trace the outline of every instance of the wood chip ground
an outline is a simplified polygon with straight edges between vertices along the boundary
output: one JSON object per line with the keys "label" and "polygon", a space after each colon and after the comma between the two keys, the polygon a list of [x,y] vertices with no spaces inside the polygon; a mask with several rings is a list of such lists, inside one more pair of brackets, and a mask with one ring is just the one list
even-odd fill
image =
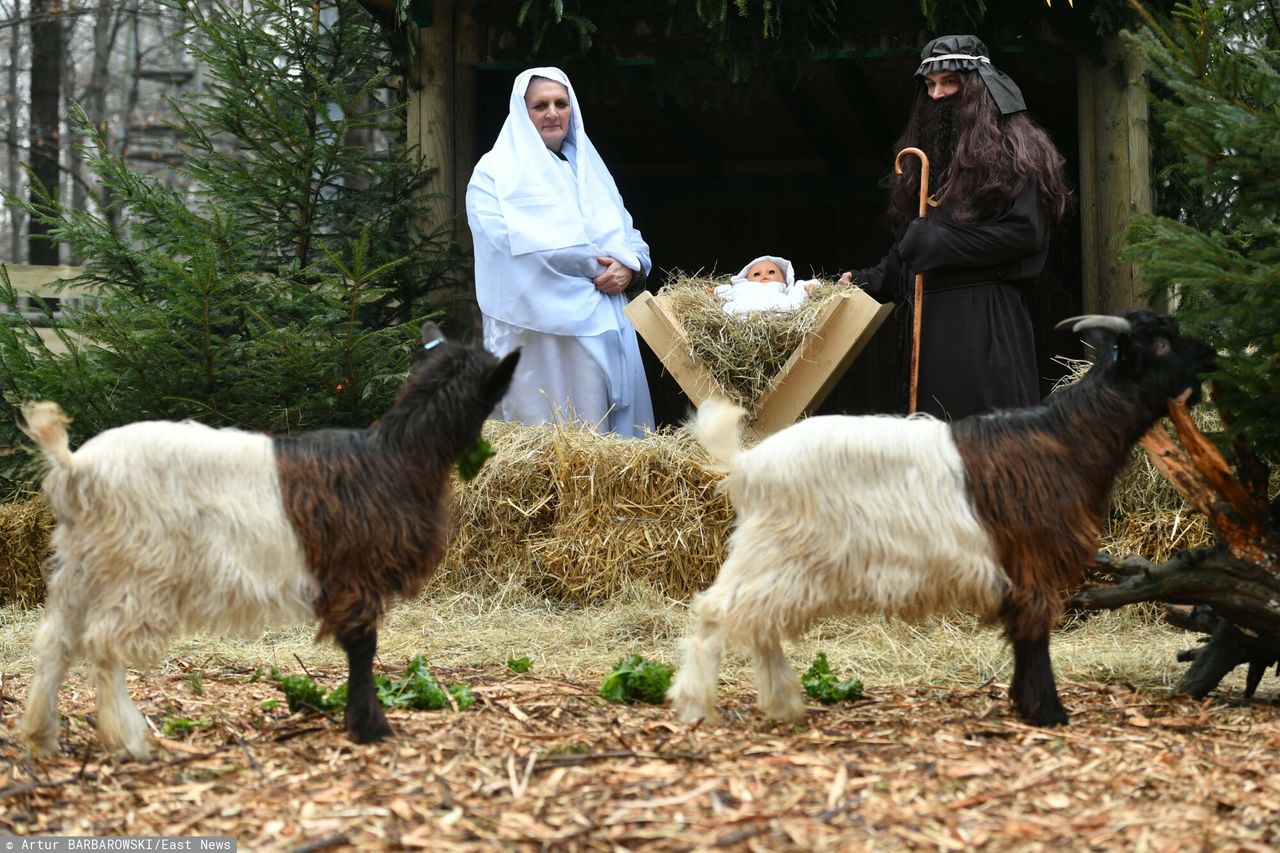
{"label": "wood chip ground", "polygon": [[[92,694],[78,677],[63,688],[63,757],[34,764],[26,760],[13,727],[28,677],[8,675],[0,686],[4,716],[0,779],[0,832],[21,834],[232,835],[242,850],[397,849],[498,850],[1273,850],[1280,847],[1280,708],[1273,699],[1245,705],[1237,694],[1205,701],[1137,692],[1123,685],[1073,682],[1062,687],[1073,723],[1063,730],[1038,729],[1018,722],[1007,708],[1005,685],[871,691],[863,702],[839,706],[811,705],[806,725],[792,728],[763,724],[745,684],[723,690],[724,725],[694,728],[677,722],[668,707],[615,705],[598,698],[595,683],[491,667],[434,670],[440,681],[469,683],[479,702],[461,713],[390,711],[395,740],[365,747],[348,742],[337,719],[287,713],[277,686],[246,671],[200,669],[199,679],[172,666],[129,685],[153,725],[178,716],[202,722],[185,737],[164,739],[166,757],[151,763],[117,763],[103,756],[92,730]],[[312,671],[328,687],[342,682],[343,671]]]}

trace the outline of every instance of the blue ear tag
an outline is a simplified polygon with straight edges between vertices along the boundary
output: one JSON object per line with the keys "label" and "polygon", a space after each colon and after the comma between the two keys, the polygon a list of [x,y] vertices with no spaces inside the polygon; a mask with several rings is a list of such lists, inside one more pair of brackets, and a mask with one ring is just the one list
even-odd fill
{"label": "blue ear tag", "polygon": [[433,340],[424,344],[423,349],[428,351],[439,345],[445,341],[445,337],[441,336]]}

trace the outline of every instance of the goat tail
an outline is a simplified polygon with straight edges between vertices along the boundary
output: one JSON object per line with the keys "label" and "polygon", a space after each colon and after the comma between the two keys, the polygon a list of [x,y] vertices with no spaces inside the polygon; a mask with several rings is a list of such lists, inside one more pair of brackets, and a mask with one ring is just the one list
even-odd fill
{"label": "goat tail", "polygon": [[702,403],[691,426],[691,431],[696,440],[705,448],[718,468],[728,471],[741,448],[742,419],[747,414],[746,410],[722,397],[713,396]]}
{"label": "goat tail", "polygon": [[25,424],[20,427],[41,449],[49,461],[59,467],[66,469],[74,468],[74,458],[70,451],[67,428],[71,420],[56,402],[27,402],[22,405],[22,412]]}

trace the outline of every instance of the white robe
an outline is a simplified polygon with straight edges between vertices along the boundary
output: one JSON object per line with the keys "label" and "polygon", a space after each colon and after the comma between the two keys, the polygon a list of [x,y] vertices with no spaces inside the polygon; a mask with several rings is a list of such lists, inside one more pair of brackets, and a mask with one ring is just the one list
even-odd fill
{"label": "white robe", "polygon": [[[485,346],[500,355],[519,345],[523,352],[510,390],[495,412],[498,417],[534,424],[571,416],[604,430],[634,436],[653,426],[652,406],[635,330],[623,313],[626,296],[602,294],[591,280],[605,268],[596,259],[605,255],[646,274],[651,268],[649,249],[623,205],[614,181],[584,131],[580,109],[568,78],[556,68],[532,68],[518,76],[513,87],[508,117],[494,146],[478,163],[467,189],[467,211],[474,242],[477,300],[484,316]],[[570,127],[562,150],[564,161],[546,147],[528,115],[523,95],[534,75],[559,81],[567,87],[572,105]]]}

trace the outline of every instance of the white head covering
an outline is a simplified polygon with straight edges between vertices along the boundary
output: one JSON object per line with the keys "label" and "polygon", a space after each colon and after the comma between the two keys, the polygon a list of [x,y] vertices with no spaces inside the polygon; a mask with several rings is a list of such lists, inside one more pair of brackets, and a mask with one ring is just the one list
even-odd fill
{"label": "white head covering", "polygon": [[[584,129],[583,114],[568,77],[558,68],[538,67],[521,72],[513,82],[508,115],[492,149],[479,160],[467,188],[467,213],[474,239],[476,297],[485,319],[486,337],[501,326],[510,331],[575,337],[605,375],[611,411],[607,428],[628,434],[638,425],[652,425],[652,411],[636,332],[623,312],[627,300],[623,294],[607,295],[598,290],[592,279],[604,269],[598,258],[610,257],[634,270],[650,270],[649,249],[625,208],[614,181]],[[563,160],[547,148],[528,112],[524,97],[533,77],[543,77],[565,85],[571,105],[570,122],[562,148]]]}
{"label": "white head covering", "polygon": [[790,286],[795,283],[795,277],[793,267],[789,260],[780,257],[767,255],[756,258],[748,263],[735,275],[731,277],[731,284],[740,284],[750,280],[746,277],[752,267],[761,262],[771,262],[777,265],[784,276],[786,285]]}
{"label": "white head covering", "polygon": [[[480,161],[494,178],[496,193],[510,231],[512,255],[594,243],[610,256],[633,269],[641,269],[640,261],[628,244],[623,205],[612,176],[585,131],[582,112],[572,85],[563,71],[554,67],[538,67],[525,70],[515,78],[510,99],[508,116],[491,151]],[[529,115],[524,97],[533,77],[543,77],[565,85],[571,104],[570,124],[561,153],[572,162],[577,183],[576,194],[565,183],[567,177],[550,158],[554,156],[546,146]]]}

